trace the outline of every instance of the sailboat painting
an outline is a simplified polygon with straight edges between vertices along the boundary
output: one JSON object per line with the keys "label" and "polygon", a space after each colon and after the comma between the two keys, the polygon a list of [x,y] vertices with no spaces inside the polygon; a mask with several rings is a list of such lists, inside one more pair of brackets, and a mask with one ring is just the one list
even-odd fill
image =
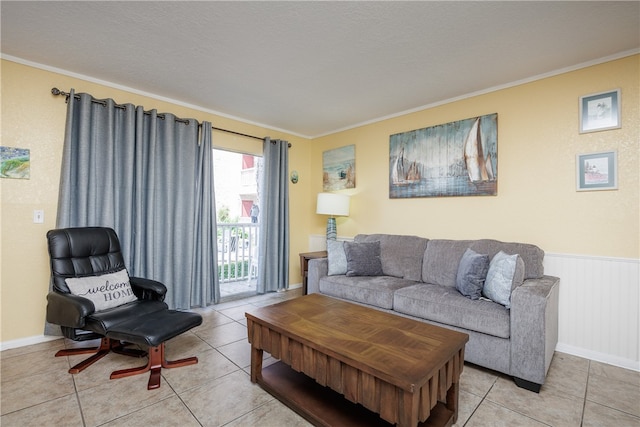
{"label": "sailboat painting", "polygon": [[406,132],[390,135],[389,174],[389,198],[396,198],[497,195],[497,113]]}

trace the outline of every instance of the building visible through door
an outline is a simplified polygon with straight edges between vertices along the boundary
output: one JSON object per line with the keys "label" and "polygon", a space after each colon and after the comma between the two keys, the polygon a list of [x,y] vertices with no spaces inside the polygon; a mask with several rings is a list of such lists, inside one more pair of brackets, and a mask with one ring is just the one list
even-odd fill
{"label": "building visible through door", "polygon": [[259,210],[259,179],[262,162],[262,157],[214,149],[214,176],[217,222],[218,265],[220,284],[220,293],[223,300],[256,293],[258,252],[259,226],[260,217]]}

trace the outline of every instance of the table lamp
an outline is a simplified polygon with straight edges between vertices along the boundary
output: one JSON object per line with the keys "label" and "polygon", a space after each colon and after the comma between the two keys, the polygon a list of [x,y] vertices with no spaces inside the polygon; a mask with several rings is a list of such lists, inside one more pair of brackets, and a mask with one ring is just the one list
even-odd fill
{"label": "table lamp", "polygon": [[337,229],[335,216],[349,216],[349,201],[350,197],[347,195],[331,193],[319,193],[317,196],[317,208],[316,213],[319,214],[329,215],[326,232],[327,240],[336,240],[337,236]]}

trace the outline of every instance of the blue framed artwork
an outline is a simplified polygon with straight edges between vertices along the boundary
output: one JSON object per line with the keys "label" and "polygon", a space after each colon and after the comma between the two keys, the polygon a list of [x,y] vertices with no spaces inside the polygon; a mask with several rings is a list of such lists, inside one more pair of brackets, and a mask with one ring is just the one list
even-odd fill
{"label": "blue framed artwork", "polygon": [[498,162],[497,153],[497,113],[486,115],[392,135],[390,137],[389,166],[389,198],[397,198],[464,196],[495,196],[497,192]]}
{"label": "blue framed artwork", "polygon": [[577,175],[576,180],[577,191],[617,190],[617,151],[604,152],[584,154],[578,154],[576,157],[576,171]]}
{"label": "blue framed artwork", "polygon": [[325,151],[323,153],[323,191],[329,191],[356,188],[355,149],[355,144],[343,147]]}
{"label": "blue framed artwork", "polygon": [[0,146],[0,178],[29,179],[30,177],[30,149],[13,148],[13,147]]}

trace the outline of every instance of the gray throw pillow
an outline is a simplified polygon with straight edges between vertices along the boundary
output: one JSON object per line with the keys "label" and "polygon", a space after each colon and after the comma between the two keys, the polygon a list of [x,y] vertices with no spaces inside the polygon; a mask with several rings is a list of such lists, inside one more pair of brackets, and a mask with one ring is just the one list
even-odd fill
{"label": "gray throw pillow", "polygon": [[521,257],[517,254],[509,255],[500,250],[493,258],[490,263],[486,281],[482,292],[485,297],[510,309],[510,298],[512,290],[521,284],[524,279],[524,263]]}
{"label": "gray throw pillow", "polygon": [[65,281],[72,294],[86,298],[90,300],[94,303],[95,310],[99,311],[118,306],[138,300],[133,292],[130,283],[129,277],[126,268],[117,272],[105,274],[98,276],[90,276],[78,278],[67,278]]}
{"label": "gray throw pillow", "polygon": [[347,276],[380,276],[384,275],[380,257],[380,241],[374,242],[364,242],[360,243],[350,242],[344,242],[344,246],[347,262]]}
{"label": "gray throw pillow", "polygon": [[347,271],[347,261],[344,246],[342,241],[331,240],[327,240],[328,275],[345,275]]}
{"label": "gray throw pillow", "polygon": [[489,256],[476,253],[476,252],[469,248],[467,248],[460,261],[456,277],[456,289],[463,295],[473,300],[478,300],[482,295],[482,291],[489,267]]}

